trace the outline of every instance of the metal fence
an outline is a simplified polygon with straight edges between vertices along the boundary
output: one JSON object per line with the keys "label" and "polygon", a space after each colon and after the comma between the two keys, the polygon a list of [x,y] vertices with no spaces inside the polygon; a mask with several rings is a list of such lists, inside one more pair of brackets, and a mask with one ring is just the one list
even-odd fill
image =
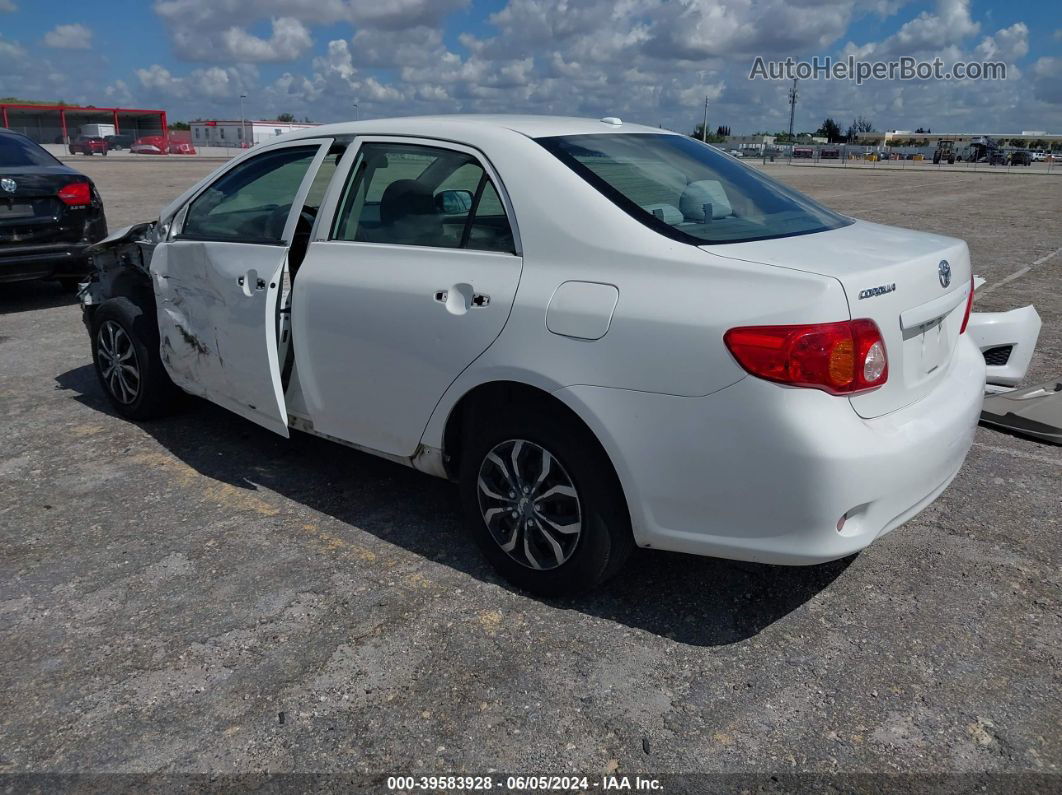
{"label": "metal fence", "polygon": [[1010,162],[1009,156],[1013,150],[1003,150],[1002,154],[1009,157],[1006,164],[960,161],[949,163],[946,158],[937,163],[933,163],[934,147],[872,147],[844,144],[802,144],[764,147],[756,147],[736,150],[743,159],[757,160],[763,163],[781,163],[794,166],[852,167],[897,169],[914,168],[922,169],[931,168],[957,170],[1021,171],[1062,173],[1062,152],[1058,152],[1042,161],[1032,162],[1030,166]]}

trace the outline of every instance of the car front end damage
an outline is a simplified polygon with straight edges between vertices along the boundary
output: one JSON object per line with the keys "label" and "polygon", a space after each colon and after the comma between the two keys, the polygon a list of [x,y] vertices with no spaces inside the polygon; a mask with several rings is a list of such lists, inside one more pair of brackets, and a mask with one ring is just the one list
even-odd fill
{"label": "car front end damage", "polygon": [[84,321],[89,328],[96,308],[108,299],[123,296],[137,299],[141,306],[154,306],[154,296],[149,268],[152,254],[158,242],[156,235],[157,222],[145,222],[123,228],[86,250],[92,269],[86,282],[82,283],[79,293]]}

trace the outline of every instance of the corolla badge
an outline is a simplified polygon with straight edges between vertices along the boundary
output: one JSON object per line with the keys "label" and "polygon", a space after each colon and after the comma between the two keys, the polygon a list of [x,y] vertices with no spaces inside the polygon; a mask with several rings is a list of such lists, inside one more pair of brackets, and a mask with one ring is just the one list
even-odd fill
{"label": "corolla badge", "polygon": [[941,260],[938,266],[938,276],[941,287],[946,288],[950,285],[951,279],[951,267],[947,260]]}
{"label": "corolla badge", "polygon": [[17,184],[14,179],[8,178],[2,178],[0,181],[0,188],[9,193],[14,193],[17,188]]}
{"label": "corolla badge", "polygon": [[896,283],[890,283],[862,290],[861,290],[858,296],[860,300],[887,294],[896,290]]}

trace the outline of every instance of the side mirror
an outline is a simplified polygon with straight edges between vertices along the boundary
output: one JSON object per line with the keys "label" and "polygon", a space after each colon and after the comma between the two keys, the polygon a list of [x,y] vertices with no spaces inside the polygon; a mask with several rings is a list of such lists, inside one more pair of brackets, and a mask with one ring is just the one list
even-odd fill
{"label": "side mirror", "polygon": [[437,212],[447,215],[460,215],[467,214],[471,209],[473,201],[473,194],[467,190],[443,190],[435,195],[434,201]]}

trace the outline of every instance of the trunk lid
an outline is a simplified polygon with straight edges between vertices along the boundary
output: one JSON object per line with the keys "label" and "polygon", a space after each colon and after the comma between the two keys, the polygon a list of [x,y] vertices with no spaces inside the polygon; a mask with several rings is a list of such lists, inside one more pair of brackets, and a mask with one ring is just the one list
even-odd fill
{"label": "trunk lid", "polygon": [[58,163],[56,166],[21,166],[10,168],[0,168],[0,177],[12,180],[16,186],[12,192],[6,188],[0,190],[0,242],[30,242],[38,237],[48,225],[54,225],[63,214],[64,206],[57,196],[59,190],[70,183],[78,181],[89,181],[85,177]]}
{"label": "trunk lid", "polygon": [[845,291],[852,319],[868,318],[876,322],[884,337],[889,365],[889,379],[882,388],[849,398],[857,414],[868,419],[903,408],[928,394],[947,369],[958,340],[971,282],[971,267],[967,245],[963,240],[860,221],[845,227],[807,235],[735,244],[702,246],[705,250],[719,255],[815,273],[838,279]]}

